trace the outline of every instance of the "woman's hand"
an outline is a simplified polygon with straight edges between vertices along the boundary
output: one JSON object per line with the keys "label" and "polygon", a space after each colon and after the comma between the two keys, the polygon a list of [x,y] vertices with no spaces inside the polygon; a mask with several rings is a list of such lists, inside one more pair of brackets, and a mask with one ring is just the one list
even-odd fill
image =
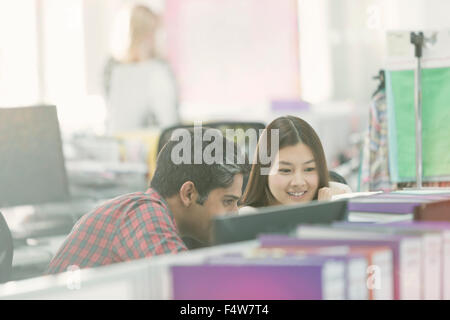
{"label": "woman's hand", "polygon": [[340,183],[334,182],[329,182],[329,187],[324,187],[320,189],[319,188],[318,196],[318,200],[331,200],[334,195],[337,195],[346,193],[350,193],[352,192],[351,188],[348,185]]}
{"label": "woman's hand", "polygon": [[332,191],[330,187],[324,187],[320,189],[319,188],[318,195],[318,199],[319,201],[324,200],[331,200],[333,193],[332,195]]}

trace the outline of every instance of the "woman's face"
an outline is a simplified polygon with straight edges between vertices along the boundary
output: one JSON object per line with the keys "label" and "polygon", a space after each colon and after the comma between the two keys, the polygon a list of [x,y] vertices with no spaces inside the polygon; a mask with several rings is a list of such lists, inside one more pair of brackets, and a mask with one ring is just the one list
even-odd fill
{"label": "woman's face", "polygon": [[319,176],[313,154],[309,147],[302,143],[299,143],[293,146],[288,146],[280,149],[271,167],[270,174],[268,178],[268,186],[277,203],[270,203],[274,205],[280,204],[284,205],[312,201],[317,191],[319,183]]}

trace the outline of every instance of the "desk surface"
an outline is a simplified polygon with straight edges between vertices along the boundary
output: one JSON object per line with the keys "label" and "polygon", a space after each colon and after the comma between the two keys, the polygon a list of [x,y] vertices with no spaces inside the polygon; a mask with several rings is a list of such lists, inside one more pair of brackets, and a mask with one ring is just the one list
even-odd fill
{"label": "desk surface", "polygon": [[34,277],[41,276],[57,251],[64,241],[66,237],[65,235],[61,236],[58,236],[35,239],[29,239],[27,244],[18,246],[14,248],[13,263],[13,269],[12,280],[19,280]]}

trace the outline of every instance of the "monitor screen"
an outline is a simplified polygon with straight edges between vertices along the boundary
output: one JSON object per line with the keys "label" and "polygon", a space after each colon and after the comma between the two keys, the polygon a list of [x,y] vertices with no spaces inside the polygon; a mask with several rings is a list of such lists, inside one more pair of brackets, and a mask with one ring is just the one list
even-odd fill
{"label": "monitor screen", "polygon": [[276,233],[288,233],[295,230],[299,224],[327,224],[336,221],[340,221],[347,220],[347,200],[320,202],[316,201],[305,204],[285,206],[275,206],[258,209],[258,212],[240,215],[215,217],[213,223],[213,244],[221,244],[249,240],[255,239],[259,234]]}
{"label": "monitor screen", "polygon": [[51,202],[65,201],[69,199],[69,194],[59,125],[55,106],[31,106],[33,107],[0,108],[0,207],[7,207],[21,205],[30,205]]}

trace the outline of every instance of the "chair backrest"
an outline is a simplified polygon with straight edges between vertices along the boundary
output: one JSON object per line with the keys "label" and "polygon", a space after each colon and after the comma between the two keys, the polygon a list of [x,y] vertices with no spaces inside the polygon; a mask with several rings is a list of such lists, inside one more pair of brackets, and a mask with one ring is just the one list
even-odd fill
{"label": "chair backrest", "polygon": [[331,170],[330,169],[329,174],[330,181],[332,181],[344,184],[348,184],[345,178],[336,172]]}
{"label": "chair backrest", "polygon": [[[221,122],[206,122],[202,124],[205,127],[217,129],[221,130],[225,134],[225,129],[235,129],[233,130],[242,129],[245,131],[248,129],[252,129],[256,130],[258,139],[259,139],[259,130],[263,130],[265,128],[265,124],[261,122],[241,122],[223,121]],[[158,144],[158,154],[164,145],[169,141],[172,134],[176,129],[185,128],[192,128],[195,126],[192,124],[179,124],[166,128],[161,132]]]}
{"label": "chair backrest", "polygon": [[[226,121],[220,122],[206,122],[202,124],[202,126],[221,130],[225,136],[225,129],[231,129],[235,130],[240,129],[244,130],[244,132],[250,129],[256,130],[258,140],[260,135],[260,130],[265,129],[265,124],[261,122],[248,122]],[[166,143],[170,140],[172,134],[176,129],[185,128],[192,128],[195,126],[191,124],[181,124],[173,126],[167,128],[162,131],[159,139],[158,146],[158,154]],[[243,191],[244,191],[248,181],[248,175],[245,175],[243,183]],[[246,146],[246,150],[248,151],[248,146]]]}
{"label": "chair backrest", "polygon": [[[213,128],[221,130],[225,134],[225,129],[242,129],[245,131],[250,128],[255,129],[258,134],[258,140],[259,138],[259,130],[263,130],[265,128],[265,124],[260,122],[210,122],[202,124],[205,127]],[[172,134],[176,129],[185,128],[191,128],[195,127],[191,124],[180,124],[178,125],[172,126],[165,129],[161,132],[158,143],[157,153],[159,153],[165,144],[169,141]],[[343,177],[336,172],[329,170],[330,181],[332,181],[347,184],[347,182],[344,177]],[[243,190],[244,191],[248,181],[248,176],[244,177]]]}
{"label": "chair backrest", "polygon": [[13,242],[10,230],[1,212],[0,213],[0,283],[8,282],[11,278],[12,270],[13,248]]}

